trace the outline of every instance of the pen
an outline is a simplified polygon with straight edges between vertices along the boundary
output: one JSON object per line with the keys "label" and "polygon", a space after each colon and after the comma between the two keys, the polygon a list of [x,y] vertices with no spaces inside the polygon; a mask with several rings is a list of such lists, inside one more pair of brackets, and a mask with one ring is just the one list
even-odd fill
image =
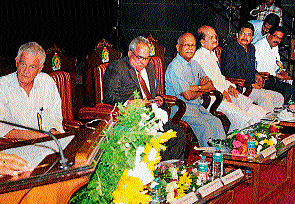
{"label": "pen", "polygon": [[43,109],[43,107],[41,107],[40,109],[41,115],[38,111],[37,114],[37,118],[39,130],[42,130],[42,114],[41,116]]}

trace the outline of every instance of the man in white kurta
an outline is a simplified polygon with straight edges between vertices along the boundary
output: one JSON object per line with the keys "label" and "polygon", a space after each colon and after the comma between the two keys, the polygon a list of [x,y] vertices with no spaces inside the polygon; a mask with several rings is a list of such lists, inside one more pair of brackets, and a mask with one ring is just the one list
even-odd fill
{"label": "man in white kurta", "polygon": [[[41,46],[36,43],[27,43],[22,46],[19,51],[18,56],[16,59],[17,72],[4,76],[0,78],[0,119],[6,121],[37,129],[41,129],[45,131],[50,131],[55,134],[56,133],[63,132],[62,123],[61,98],[60,97],[55,83],[51,77],[45,73],[41,73],[45,59],[45,53]],[[41,133],[22,129],[12,126],[0,123],[0,137],[4,137],[18,139],[32,139],[45,136]]]}
{"label": "man in white kurta", "polygon": [[199,38],[201,46],[196,52],[192,60],[196,60],[201,66],[206,75],[213,81],[214,87],[224,95],[224,99],[218,108],[218,110],[224,113],[229,119],[231,123],[230,130],[228,131],[232,131],[236,129],[241,129],[257,122],[268,112],[261,107],[253,104],[248,105],[250,107],[241,107],[236,103],[232,102],[237,98],[242,97],[247,100],[248,98],[239,94],[235,88],[235,85],[225,79],[220,70],[218,58],[217,57],[213,50],[217,45],[217,35],[214,29],[208,26],[203,26],[198,30]]}

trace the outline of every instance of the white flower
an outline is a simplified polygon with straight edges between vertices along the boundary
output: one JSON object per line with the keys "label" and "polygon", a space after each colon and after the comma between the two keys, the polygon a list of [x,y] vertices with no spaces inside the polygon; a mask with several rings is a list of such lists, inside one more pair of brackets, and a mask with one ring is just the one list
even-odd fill
{"label": "white flower", "polygon": [[199,187],[200,186],[202,185],[202,181],[200,177],[199,176],[196,183]]}
{"label": "white flower", "polygon": [[175,168],[171,167],[169,169],[170,173],[171,171],[172,179],[178,179],[177,172],[177,170]]}
{"label": "white flower", "polygon": [[270,139],[272,142],[273,140],[273,145],[276,145],[277,143],[277,139],[272,136]]}
{"label": "white flower", "polygon": [[171,181],[173,182],[168,183],[166,187],[166,191],[167,193],[171,192],[175,193],[173,192],[176,188],[177,189],[178,186],[176,181]]}
{"label": "white flower", "polygon": [[264,143],[264,141],[262,140],[258,143],[261,145],[265,144]]}
{"label": "white flower", "polygon": [[149,169],[148,168],[146,163],[141,162],[138,164],[136,164],[134,168],[128,171],[128,176],[132,176],[138,178],[142,181],[144,185],[146,185],[154,180],[154,178],[151,173]]}
{"label": "white flower", "polygon": [[182,174],[186,173],[186,169],[184,169],[181,171],[181,175]]}
{"label": "white flower", "polygon": [[154,161],[157,159],[156,155],[157,157],[157,152],[155,148],[152,148],[149,153],[148,157],[149,161]]}
{"label": "white flower", "polygon": [[168,115],[166,111],[162,109],[158,108],[157,104],[153,103],[152,105],[152,109],[155,114],[155,118],[161,120],[163,123],[164,125],[168,120]]}
{"label": "white flower", "polygon": [[167,194],[167,202],[169,203],[173,203],[176,199],[174,196],[174,192],[171,192]]}
{"label": "white flower", "polygon": [[257,154],[258,152],[259,154],[262,149],[262,145],[258,145],[257,150]]}
{"label": "white flower", "polygon": [[130,144],[129,143],[125,143],[125,147],[128,148],[130,147]]}
{"label": "white flower", "polygon": [[119,141],[116,143],[120,145],[121,143],[121,141]]}
{"label": "white flower", "polygon": [[142,120],[145,121],[149,120],[150,119],[149,115],[145,114],[147,113],[142,113],[141,116]]}
{"label": "white flower", "polygon": [[193,187],[192,190],[194,193],[196,191],[195,187]]}
{"label": "white flower", "polygon": [[267,136],[267,135],[260,133],[257,135],[259,138],[266,138]]}
{"label": "white flower", "polygon": [[137,124],[141,127],[143,127],[144,126],[144,122],[142,121],[141,121]]}

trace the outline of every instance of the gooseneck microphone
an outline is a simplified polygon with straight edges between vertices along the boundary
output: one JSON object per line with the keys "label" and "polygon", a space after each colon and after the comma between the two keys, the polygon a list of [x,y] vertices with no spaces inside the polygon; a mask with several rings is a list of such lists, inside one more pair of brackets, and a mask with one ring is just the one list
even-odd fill
{"label": "gooseneck microphone", "polygon": [[34,128],[28,127],[21,125],[5,121],[1,120],[0,119],[0,123],[2,123],[17,127],[38,132],[45,134],[49,136],[54,140],[58,147],[59,151],[60,159],[59,158],[60,166],[58,168],[62,170],[66,170],[67,169],[73,165],[73,163],[68,161],[68,160],[64,155],[60,142],[57,139],[51,132],[47,131],[39,130]]}

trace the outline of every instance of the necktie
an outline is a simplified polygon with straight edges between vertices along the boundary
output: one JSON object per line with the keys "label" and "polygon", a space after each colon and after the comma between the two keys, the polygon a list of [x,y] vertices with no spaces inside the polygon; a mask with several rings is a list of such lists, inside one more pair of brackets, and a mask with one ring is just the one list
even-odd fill
{"label": "necktie", "polygon": [[145,93],[147,99],[149,100],[153,98],[152,97],[150,93],[144,80],[141,75],[141,73],[139,70],[138,75],[138,79],[141,87],[144,92],[144,95]]}

